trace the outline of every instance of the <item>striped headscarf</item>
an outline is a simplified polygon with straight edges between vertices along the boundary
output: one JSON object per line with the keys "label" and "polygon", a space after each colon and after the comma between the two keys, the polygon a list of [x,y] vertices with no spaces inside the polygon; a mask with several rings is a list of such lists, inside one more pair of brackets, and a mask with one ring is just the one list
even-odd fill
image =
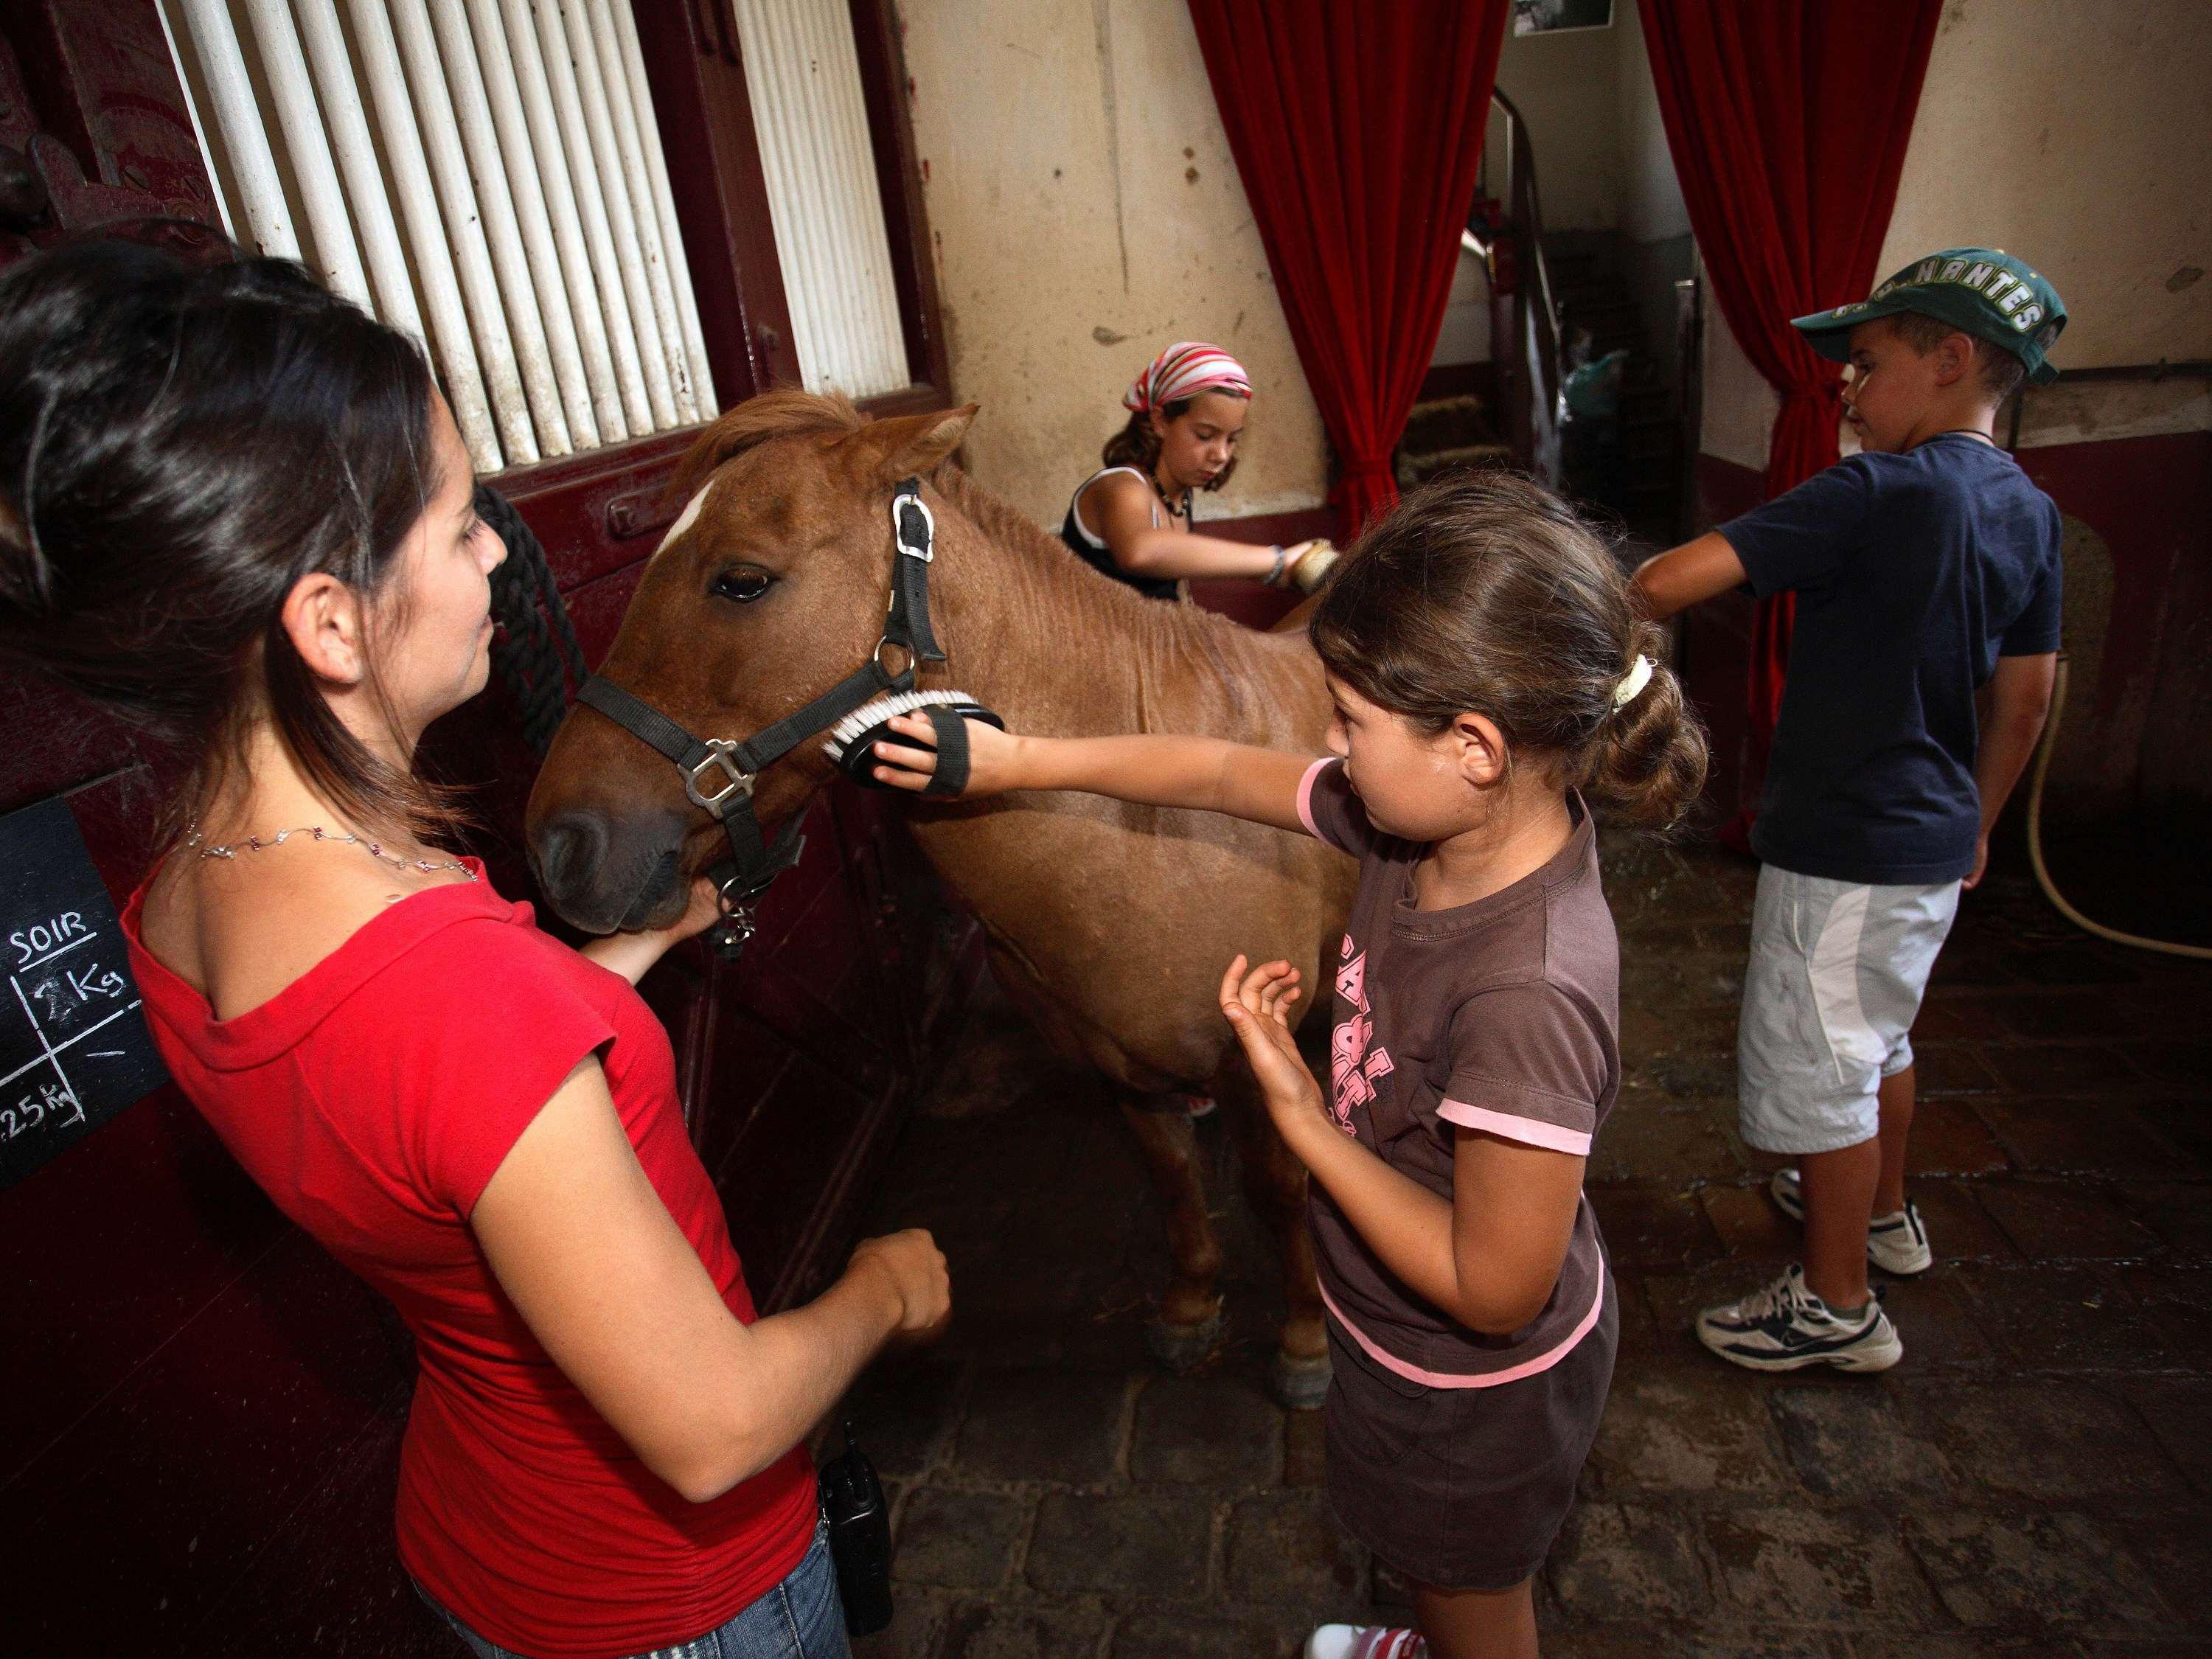
{"label": "striped headscarf", "polygon": [[1125,407],[1140,415],[1208,390],[1217,390],[1249,399],[1253,390],[1243,368],[1233,358],[1216,346],[1200,342],[1183,341],[1168,346],[1132,384],[1122,399]]}

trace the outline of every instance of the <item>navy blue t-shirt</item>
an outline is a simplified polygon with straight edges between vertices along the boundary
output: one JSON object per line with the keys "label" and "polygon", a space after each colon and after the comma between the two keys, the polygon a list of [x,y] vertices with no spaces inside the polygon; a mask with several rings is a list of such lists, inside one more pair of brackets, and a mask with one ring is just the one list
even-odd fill
{"label": "navy blue t-shirt", "polygon": [[1943,434],[1902,453],[1853,456],[1721,528],[1760,598],[1789,589],[1797,596],[1784,693],[1752,847],[1764,861],[1805,874],[1869,884],[1933,884],[1971,872],[1980,821],[1973,772],[1978,734],[1973,693],[1993,674],[1998,656],[2048,653],[2059,647],[2062,601],[2059,510],[2003,451],[1966,434]]}

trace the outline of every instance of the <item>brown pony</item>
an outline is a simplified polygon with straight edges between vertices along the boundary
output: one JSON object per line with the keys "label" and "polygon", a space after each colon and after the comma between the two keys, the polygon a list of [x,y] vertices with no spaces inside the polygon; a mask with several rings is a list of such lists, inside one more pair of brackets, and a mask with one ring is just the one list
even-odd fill
{"label": "brown pony", "polygon": [[[937,526],[929,612],[950,663],[924,667],[921,685],[969,690],[1019,732],[1065,736],[1154,731],[1207,735],[1297,752],[1320,753],[1329,711],[1321,670],[1303,632],[1263,635],[1186,606],[1159,604],[1099,574],[948,463],[975,410],[867,422],[844,399],[783,391],[741,404],[706,431],[678,475],[688,506],[648,564],[600,673],[702,736],[744,738],[791,713],[866,662],[882,629],[894,558],[888,507],[895,482],[919,475]],[[1219,1329],[1219,1264],[1188,1115],[1162,1105],[1166,1091],[1205,1090],[1218,1098],[1237,1138],[1249,1194],[1280,1249],[1289,1302],[1275,1380],[1286,1399],[1316,1405],[1328,1376],[1325,1340],[1304,1215],[1304,1176],[1273,1133],[1215,1000],[1221,971],[1234,954],[1290,959],[1310,983],[1347,908],[1353,866],[1318,842],[1214,815],[1133,806],[1090,795],[1042,793],[954,804],[915,799],[908,812],[924,854],[981,921],[999,981],[1056,1049],[1097,1066],[1126,1090],[1125,1114],[1168,1208],[1175,1273],[1148,1336],[1162,1360],[1184,1365],[1204,1357]],[[684,902],[678,870],[701,871],[720,854],[719,829],[688,800],[674,766],[597,711],[579,705],[561,728],[532,793],[527,823],[532,856],[548,899],[573,924],[595,933],[672,921]],[[811,739],[763,775],[755,800],[765,826],[802,811],[835,770]]]}

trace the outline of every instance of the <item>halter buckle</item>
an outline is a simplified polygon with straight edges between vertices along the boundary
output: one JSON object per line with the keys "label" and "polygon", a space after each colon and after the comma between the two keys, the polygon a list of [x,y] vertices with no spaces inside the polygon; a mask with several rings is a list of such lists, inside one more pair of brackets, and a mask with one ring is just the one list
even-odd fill
{"label": "halter buckle", "polygon": [[[925,501],[916,493],[902,493],[894,496],[890,507],[890,516],[896,545],[901,553],[927,563],[933,562],[934,522],[933,515]],[[908,539],[901,510],[909,505],[921,514],[924,525],[922,538],[918,544]]]}
{"label": "halter buckle", "polygon": [[[719,821],[732,805],[750,798],[755,781],[754,775],[744,771],[733,757],[739,745],[727,739],[705,739],[702,746],[708,751],[696,765],[683,769],[688,799]],[[721,786],[708,793],[708,774],[720,774]]]}

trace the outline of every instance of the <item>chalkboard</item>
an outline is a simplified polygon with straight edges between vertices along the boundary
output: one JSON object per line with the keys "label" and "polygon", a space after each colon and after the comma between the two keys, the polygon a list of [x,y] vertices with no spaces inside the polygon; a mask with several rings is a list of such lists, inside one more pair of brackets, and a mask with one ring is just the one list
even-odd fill
{"label": "chalkboard", "polygon": [[0,817],[0,957],[9,980],[0,1006],[0,1190],[18,1182],[164,1081],[167,1075],[146,1029],[118,920],[68,808],[57,799]]}

